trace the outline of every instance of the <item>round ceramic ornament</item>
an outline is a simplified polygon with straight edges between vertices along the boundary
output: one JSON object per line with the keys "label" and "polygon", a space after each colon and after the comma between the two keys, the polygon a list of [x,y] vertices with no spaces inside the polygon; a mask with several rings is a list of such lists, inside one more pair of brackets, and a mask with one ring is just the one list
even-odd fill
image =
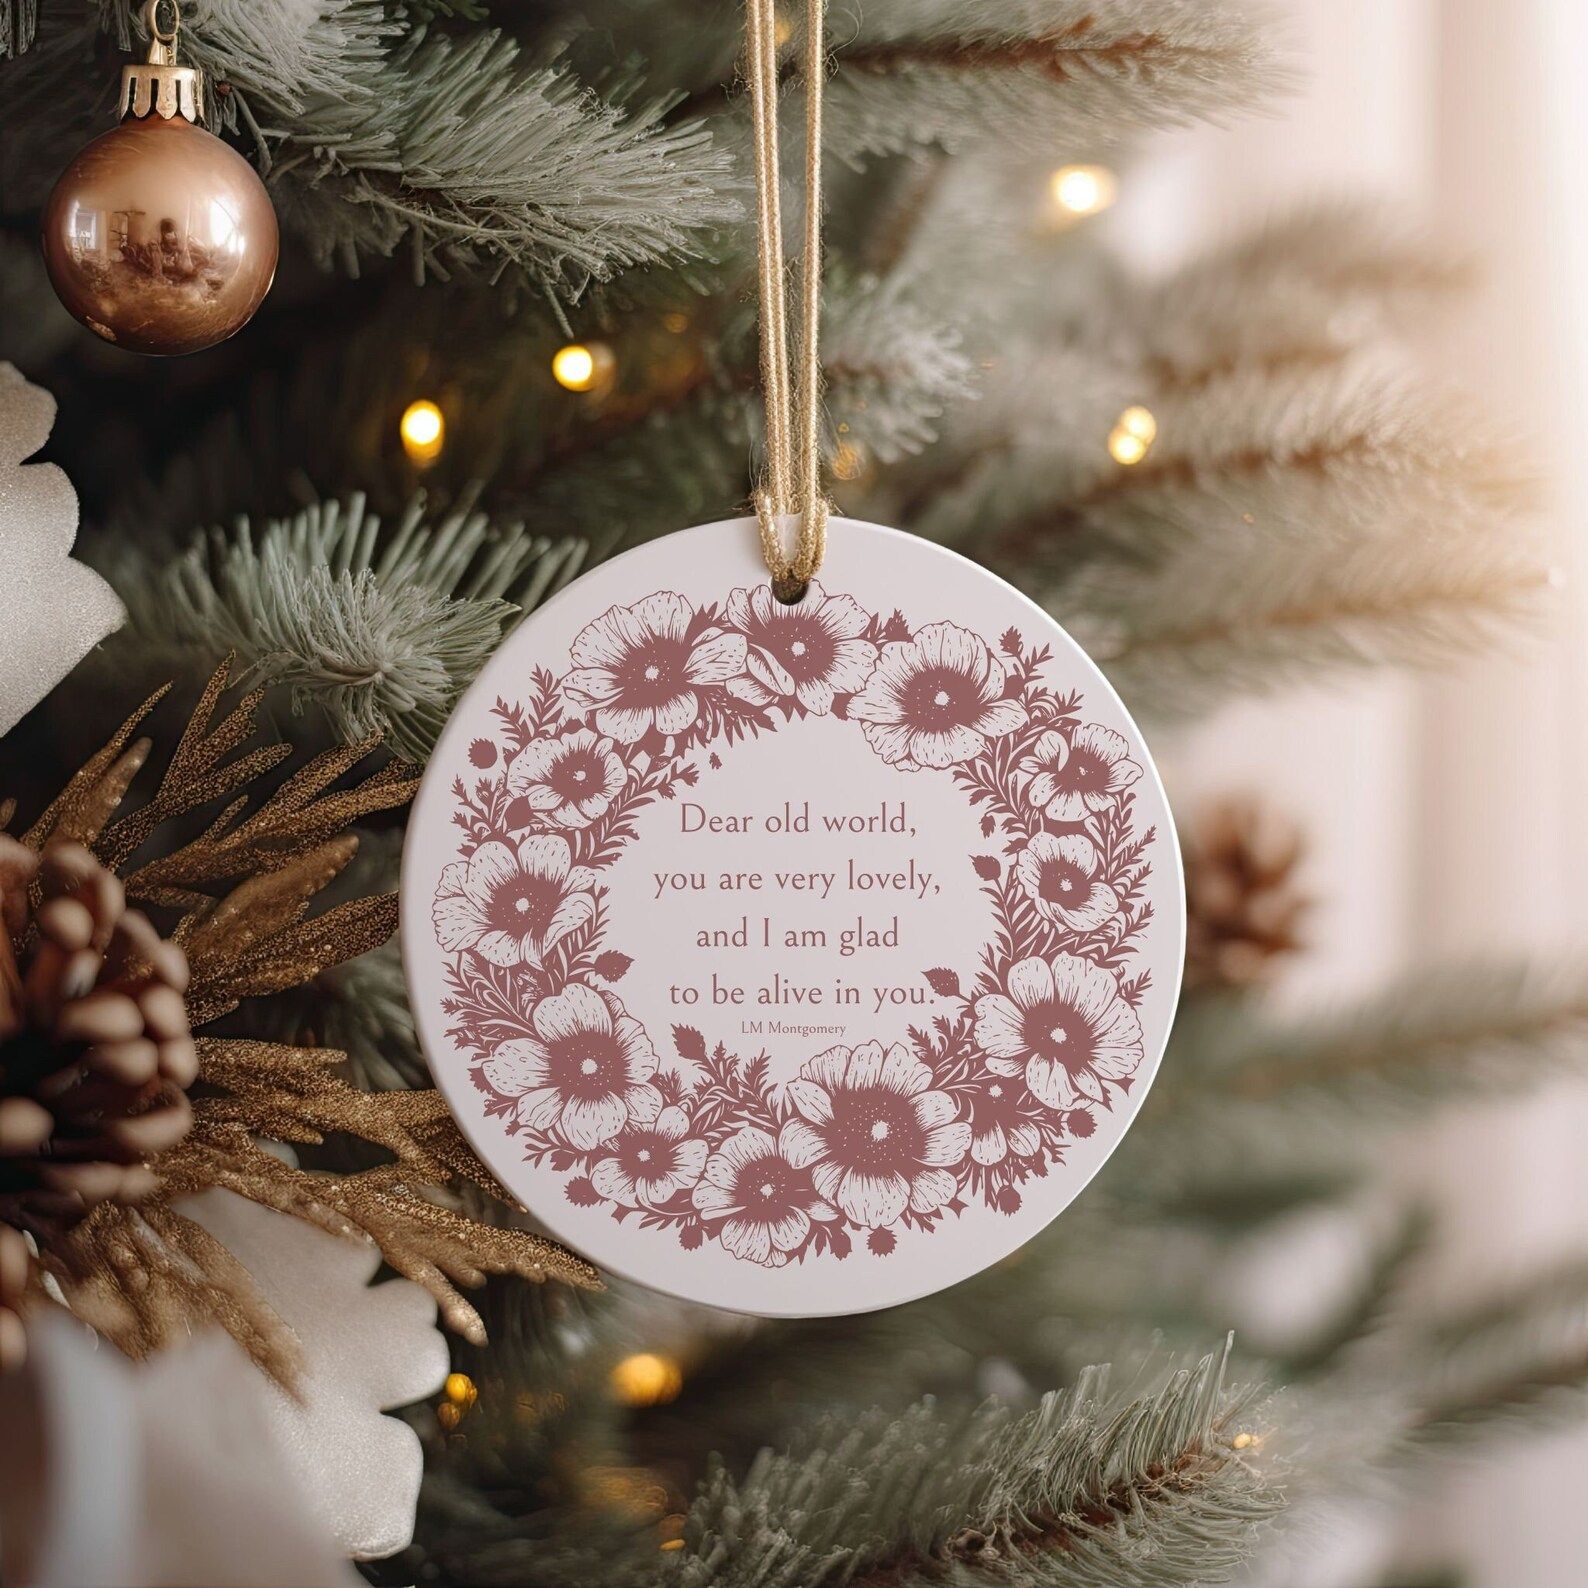
{"label": "round ceramic ornament", "polygon": [[464,697],[436,748],[411,818],[402,878],[403,950],[415,1017],[437,1081],[478,1154],[549,1231],[605,1269],[688,1300],[774,1317],[843,1314],[899,1303],[947,1286],[1001,1259],[1050,1222],[1096,1174],[1140,1106],[1162,1053],[1178,991],[1184,927],[1180,865],[1167,805],[1140,734],[1097,667],[1036,605],[959,555],[888,528],[834,520],[827,565],[796,605],[775,599],[751,520],[702,526],[637,548],[585,575],[517,628]]}

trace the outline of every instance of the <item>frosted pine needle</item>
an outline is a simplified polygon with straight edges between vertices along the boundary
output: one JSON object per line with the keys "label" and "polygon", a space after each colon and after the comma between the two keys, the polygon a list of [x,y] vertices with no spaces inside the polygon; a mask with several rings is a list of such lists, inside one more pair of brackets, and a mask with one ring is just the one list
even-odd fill
{"label": "frosted pine needle", "polygon": [[326,502],[257,530],[242,519],[232,532],[212,531],[163,568],[151,571],[132,553],[108,571],[130,602],[132,625],[158,653],[189,653],[210,663],[230,651],[245,665],[246,681],[288,688],[295,711],[323,711],[337,735],[352,741],[379,736],[401,756],[424,758],[458,697],[521,611],[534,605],[576,573],[584,550],[579,542],[528,536],[517,525],[496,526],[482,513],[454,512],[433,525],[418,498],[388,530],[357,494],[346,503]]}

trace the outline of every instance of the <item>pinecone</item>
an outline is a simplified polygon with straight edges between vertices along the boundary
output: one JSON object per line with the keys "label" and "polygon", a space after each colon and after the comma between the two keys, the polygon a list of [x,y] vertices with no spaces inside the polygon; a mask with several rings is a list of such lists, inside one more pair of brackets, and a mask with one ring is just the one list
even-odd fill
{"label": "pinecone", "polygon": [[192,1120],[186,1091],[198,1074],[183,998],[188,970],[181,948],[162,939],[144,915],[126,907],[122,883],[83,846],[64,842],[42,855],[0,834],[0,1226],[0,1365],[20,1354],[21,1330],[17,1312],[30,1264],[21,1231],[38,1235],[72,1224],[101,1201],[135,1202],[158,1183],[146,1161],[182,1139]]}
{"label": "pinecone", "polygon": [[1296,874],[1304,847],[1301,830],[1293,821],[1252,797],[1228,797],[1194,818],[1183,835],[1187,905],[1186,989],[1192,991],[1247,989],[1267,978],[1284,956],[1303,946],[1297,927],[1311,903],[1298,888]]}

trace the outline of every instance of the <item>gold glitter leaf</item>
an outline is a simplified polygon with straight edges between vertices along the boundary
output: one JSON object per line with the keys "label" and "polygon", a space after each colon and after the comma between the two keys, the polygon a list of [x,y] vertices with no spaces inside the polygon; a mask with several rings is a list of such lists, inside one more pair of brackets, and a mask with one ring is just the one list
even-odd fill
{"label": "gold glitter leaf", "polygon": [[[236,1258],[171,1204],[215,1186],[339,1235],[371,1240],[392,1268],[430,1290],[450,1327],[483,1341],[482,1321],[459,1291],[493,1273],[600,1288],[597,1270],[544,1237],[477,1219],[449,1204],[465,1191],[472,1207],[483,1193],[505,1218],[523,1211],[467,1146],[436,1090],[365,1091],[347,1081],[338,1050],[214,1035],[198,1037],[199,1071],[189,1135],[151,1162],[160,1188],[135,1208],[110,1203],[40,1239],[39,1261],[74,1311],[134,1356],[147,1355],[211,1320],[226,1328],[268,1373],[290,1385],[297,1360],[293,1341]],[[151,798],[118,815],[151,751],[150,741],[132,737],[167,691],[147,699],[70,781],[22,840],[35,850],[67,837],[86,844],[121,876],[129,899],[178,915],[173,937],[188,955],[187,1013],[193,1028],[211,1024],[245,1003],[304,986],[327,969],[386,943],[397,925],[396,895],[367,895],[312,914],[313,902],[356,853],[349,823],[405,803],[417,787],[410,768],[390,760],[352,786],[336,786],[379,746],[373,740],[320,752],[254,804],[252,786],[291,755],[290,745],[243,748],[257,730],[261,692],[248,692],[221,712],[232,664],[227,660],[207,683]],[[373,1166],[343,1175],[303,1166],[268,1151],[261,1138],[312,1148],[333,1134],[361,1145]]]}

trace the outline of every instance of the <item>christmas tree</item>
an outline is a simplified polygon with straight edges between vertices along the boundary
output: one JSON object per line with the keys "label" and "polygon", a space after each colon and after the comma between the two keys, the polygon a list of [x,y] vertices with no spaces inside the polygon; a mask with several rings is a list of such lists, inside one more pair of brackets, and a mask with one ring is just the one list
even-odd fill
{"label": "christmas tree", "polygon": [[[33,237],[52,182],[82,142],[110,125],[114,71],[145,33],[126,0],[1,0],[0,354],[60,402],[50,450],[83,500],[78,551],[125,603],[128,620],[5,739],[1,787],[30,821],[150,694],[239,677],[258,690],[267,731],[336,778],[366,753],[390,764],[311,839],[362,824],[361,889],[396,888],[401,763],[422,764],[459,695],[518,619],[593,563],[642,540],[743,510],[759,435],[750,138],[738,68],[743,21],[728,0],[210,2],[183,17],[184,56],[209,74],[209,120],[262,174],[281,223],[282,263],[271,297],[235,339],[180,363],[134,359],[77,328],[52,297]],[[1396,1125],[1489,1088],[1515,1093],[1574,1059],[1584,1034],[1581,976],[1519,964],[1450,967],[1355,1009],[1277,1016],[1260,996],[1265,970],[1297,946],[1296,840],[1272,815],[1233,805],[1187,822],[1192,963],[1178,1023],[1151,1100],[1100,1179],[1018,1256],[924,1302],[855,1318],[764,1324],[670,1304],[619,1283],[592,1294],[576,1263],[450,1228],[447,1259],[395,1236],[382,1248],[402,1271],[493,1272],[441,1403],[409,1413],[428,1451],[415,1544],[373,1580],[482,1583],[1162,1585],[1226,1580],[1283,1537],[1281,1522],[1580,1389],[1582,1272],[1551,1273],[1471,1314],[1428,1317],[1405,1305],[1408,1278],[1436,1231],[1419,1207],[1373,1231],[1373,1261],[1297,1341],[1249,1333],[1221,1278],[1237,1244],[1300,1209],[1353,1202]],[[839,510],[948,544],[1027,590],[1084,644],[1156,737],[1238,694],[1352,667],[1440,663],[1516,620],[1547,582],[1528,464],[1470,408],[1420,379],[1403,333],[1460,293],[1461,272],[1383,217],[1334,206],[1301,213],[1155,280],[1136,275],[1092,225],[1144,134],[1268,107],[1290,72],[1260,21],[1234,0],[876,0],[835,25],[826,95],[825,456]],[[249,1041],[333,1048],[363,1096],[427,1087],[393,943],[369,948],[372,913],[341,954],[227,983],[228,1089],[248,1094]],[[316,1112],[270,1104],[311,1167],[358,1174],[391,1148],[457,1219],[508,1220],[430,1119],[364,1110],[339,1092]],[[196,817],[242,785],[198,780],[165,814]],[[796,7],[784,19],[791,143],[799,110]],[[303,884],[303,910],[347,858]]]}

